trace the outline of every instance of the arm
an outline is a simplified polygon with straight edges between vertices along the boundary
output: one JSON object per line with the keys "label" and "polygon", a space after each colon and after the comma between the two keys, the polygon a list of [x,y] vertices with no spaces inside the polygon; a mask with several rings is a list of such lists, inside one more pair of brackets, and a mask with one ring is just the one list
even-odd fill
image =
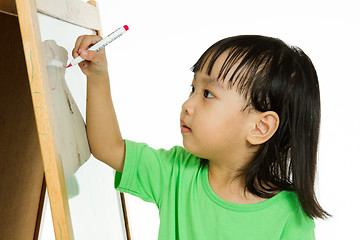
{"label": "arm", "polygon": [[94,157],[102,161],[119,172],[123,171],[125,152],[125,143],[121,135],[111,97],[110,88],[110,83],[107,68],[107,63],[104,48],[98,52],[90,51],[84,51],[102,38],[98,36],[81,36],[77,39],[73,53],[73,57],[76,57],[80,55],[86,60],[78,64],[82,71],[87,77],[87,92],[86,115],[86,129],[91,151]]}

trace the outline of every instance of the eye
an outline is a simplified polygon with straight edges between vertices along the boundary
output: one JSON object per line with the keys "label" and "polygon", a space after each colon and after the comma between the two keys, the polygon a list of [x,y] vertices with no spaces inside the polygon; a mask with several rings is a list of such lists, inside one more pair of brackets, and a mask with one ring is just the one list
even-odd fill
{"label": "eye", "polygon": [[204,97],[207,98],[214,98],[215,96],[207,90],[204,90]]}

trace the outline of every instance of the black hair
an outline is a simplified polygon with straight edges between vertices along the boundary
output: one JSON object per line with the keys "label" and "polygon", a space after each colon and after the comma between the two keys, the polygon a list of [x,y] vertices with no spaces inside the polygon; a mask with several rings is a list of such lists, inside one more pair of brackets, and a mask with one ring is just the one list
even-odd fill
{"label": "black hair", "polygon": [[[325,218],[330,216],[320,205],[317,200],[314,189],[320,121],[320,94],[317,73],[310,59],[300,48],[288,45],[276,38],[254,35],[245,35],[227,38],[219,41],[206,50],[192,68],[193,73],[204,70],[210,76],[214,65],[219,56],[226,52],[227,56],[218,75],[218,81],[225,81],[226,76],[230,88],[236,87],[238,92],[244,95],[248,101],[248,106],[260,112],[273,111],[277,113],[280,119],[278,129],[270,139],[261,146],[250,163],[239,171],[239,176],[245,176],[245,189],[258,196],[264,198],[270,198],[279,190],[294,191],[297,195],[303,210],[310,218]],[[227,76],[230,71],[235,69],[231,75]]]}

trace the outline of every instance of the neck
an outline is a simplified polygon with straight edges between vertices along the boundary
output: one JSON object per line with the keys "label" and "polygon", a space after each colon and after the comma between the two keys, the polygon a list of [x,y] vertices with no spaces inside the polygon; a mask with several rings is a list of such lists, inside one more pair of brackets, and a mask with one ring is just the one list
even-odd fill
{"label": "neck", "polygon": [[208,176],[210,184],[217,187],[234,191],[243,191],[245,187],[245,180],[241,177],[239,177],[239,172],[236,168],[219,165],[216,164],[210,161],[209,160],[208,171]]}
{"label": "neck", "polygon": [[228,186],[236,186],[235,189],[241,188],[243,192],[245,185],[245,180],[243,177],[239,177],[241,168],[242,169],[252,160],[253,156],[253,152],[247,151],[239,151],[238,152],[230,151],[226,154],[222,153],[217,156],[213,156],[209,161],[208,169],[209,173],[209,179],[223,186],[223,187]]}
{"label": "neck", "polygon": [[217,165],[209,161],[208,172],[208,177],[209,183],[211,187],[215,194],[224,200],[232,203],[243,204],[251,204],[260,202],[266,200],[252,194],[248,191],[244,191],[245,187],[245,181],[244,177],[239,176],[239,172],[236,168]]}

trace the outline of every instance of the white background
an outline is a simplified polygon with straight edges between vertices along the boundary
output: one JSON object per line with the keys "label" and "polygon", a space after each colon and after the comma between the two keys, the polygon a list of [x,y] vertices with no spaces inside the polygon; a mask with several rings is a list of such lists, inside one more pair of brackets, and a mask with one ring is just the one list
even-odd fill
{"label": "white background", "polygon": [[[339,1],[275,1],[261,0],[257,1],[223,0],[183,0],[179,1],[163,0],[133,0],[129,1],[109,0],[98,0],[104,36],[126,23],[131,28],[127,33],[106,48],[112,87],[113,99],[123,136],[128,139],[145,142],[156,148],[168,148],[182,143],[179,127],[179,118],[181,106],[189,94],[192,75],[190,68],[205,50],[216,41],[229,36],[244,34],[257,34],[277,37],[290,44],[298,46],[311,58],[318,72],[322,102],[322,116],[318,166],[317,197],[323,208],[334,215],[328,221],[316,220],[316,237],[321,240],[338,239],[360,239],[358,234],[360,210],[358,184],[360,138],[359,89],[359,30],[360,16],[356,2],[347,0]],[[159,219],[155,205],[144,202],[128,195],[127,202],[133,240],[157,239]]]}

